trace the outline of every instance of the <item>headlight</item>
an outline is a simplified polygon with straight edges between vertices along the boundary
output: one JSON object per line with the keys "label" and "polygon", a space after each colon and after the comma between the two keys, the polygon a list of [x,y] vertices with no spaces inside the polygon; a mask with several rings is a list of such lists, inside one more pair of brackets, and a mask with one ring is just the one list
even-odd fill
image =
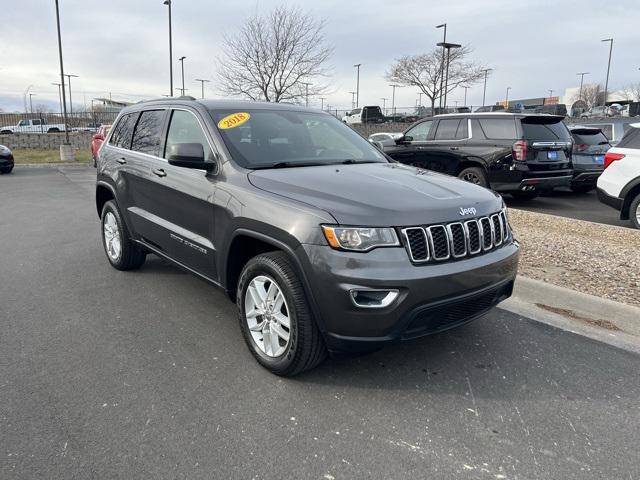
{"label": "headlight", "polygon": [[325,237],[330,246],[336,249],[340,249],[358,251],[368,251],[377,247],[400,246],[395,230],[391,228],[342,227],[322,225],[322,229]]}

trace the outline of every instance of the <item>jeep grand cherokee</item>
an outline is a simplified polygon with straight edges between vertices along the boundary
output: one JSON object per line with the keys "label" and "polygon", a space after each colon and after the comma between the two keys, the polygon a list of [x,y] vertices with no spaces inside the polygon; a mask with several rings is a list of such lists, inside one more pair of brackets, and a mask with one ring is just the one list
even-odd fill
{"label": "jeep grand cherokee", "polygon": [[206,101],[184,98],[143,102],[122,111],[99,153],[96,199],[105,253],[112,266],[121,270],[140,268],[149,253],[156,254],[226,290],[238,307],[239,321],[246,343],[258,362],[277,375],[291,375],[316,366],[328,353],[372,349],[390,342],[442,331],[476,318],[511,294],[517,266],[519,245],[513,240],[502,198],[489,190],[446,176],[393,162],[370,143],[329,114],[290,105],[228,101]]}

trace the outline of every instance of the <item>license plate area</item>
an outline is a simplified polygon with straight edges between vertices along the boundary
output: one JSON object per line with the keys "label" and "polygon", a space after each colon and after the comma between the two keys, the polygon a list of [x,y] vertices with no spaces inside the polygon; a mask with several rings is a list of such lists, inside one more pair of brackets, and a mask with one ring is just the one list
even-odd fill
{"label": "license plate area", "polygon": [[547,160],[552,161],[557,161],[558,159],[558,151],[552,150],[551,151],[547,151]]}
{"label": "license plate area", "polygon": [[602,165],[604,162],[604,155],[595,155],[593,158],[594,162],[597,164]]}

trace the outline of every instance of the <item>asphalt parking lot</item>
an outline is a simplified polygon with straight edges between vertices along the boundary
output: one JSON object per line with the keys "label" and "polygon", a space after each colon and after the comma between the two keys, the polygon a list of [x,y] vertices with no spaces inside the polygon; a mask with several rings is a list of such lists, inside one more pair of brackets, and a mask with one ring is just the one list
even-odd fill
{"label": "asphalt parking lot", "polygon": [[634,354],[500,310],[459,329],[355,358],[328,361],[316,370],[289,380],[272,376],[257,365],[243,343],[233,305],[216,289],[152,256],[139,272],[117,272],[103,256],[93,198],[94,169],[21,169],[0,178],[0,470],[0,478],[156,478],[319,478],[575,479],[638,478],[640,473],[636,444],[640,427],[640,358]]}
{"label": "asphalt parking lot", "polygon": [[632,228],[629,221],[620,220],[618,211],[602,203],[598,200],[596,191],[577,194],[566,188],[561,188],[527,201],[514,199],[509,195],[504,196],[507,207],[521,209],[539,213],[543,213],[599,223]]}

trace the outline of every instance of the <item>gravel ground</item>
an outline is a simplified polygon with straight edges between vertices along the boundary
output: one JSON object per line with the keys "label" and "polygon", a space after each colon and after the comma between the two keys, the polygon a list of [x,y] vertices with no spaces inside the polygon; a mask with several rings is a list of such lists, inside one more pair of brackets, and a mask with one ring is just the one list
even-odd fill
{"label": "gravel ground", "polygon": [[590,294],[640,307],[640,232],[632,229],[600,224],[514,209],[509,209],[509,216],[515,238],[520,241],[522,247],[519,271],[521,275]]}

